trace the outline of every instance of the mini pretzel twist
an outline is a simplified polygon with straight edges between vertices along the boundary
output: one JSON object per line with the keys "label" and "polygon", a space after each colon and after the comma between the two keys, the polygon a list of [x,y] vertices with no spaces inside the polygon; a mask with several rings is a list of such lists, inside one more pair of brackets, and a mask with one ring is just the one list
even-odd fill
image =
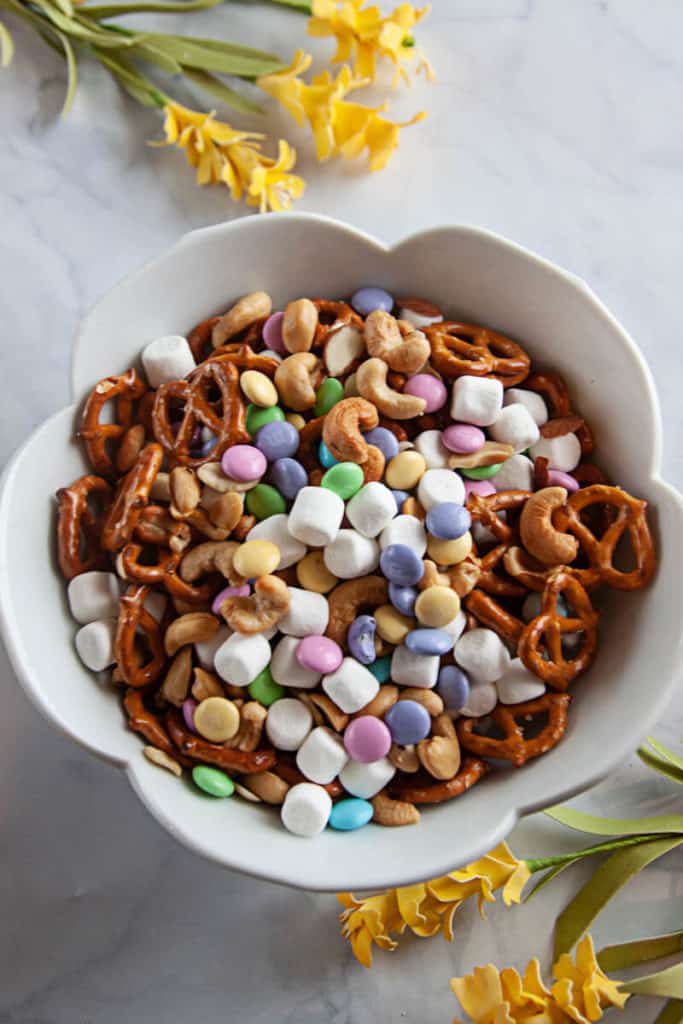
{"label": "mini pretzel twist", "polygon": [[105,551],[116,552],[130,540],[144,508],[148,503],[150,491],[163,460],[163,451],[160,445],[151,442],[141,452],[133,467],[120,482],[102,527],[100,541]]}
{"label": "mini pretzel twist", "polygon": [[145,707],[141,691],[129,687],[126,691],[123,701],[124,708],[128,717],[128,726],[131,730],[140,734],[151,744],[186,766],[192,764],[189,760],[178,754],[161,722],[154,713]]}
{"label": "mini pretzel twist", "polygon": [[251,752],[232,749],[224,745],[210,742],[190,733],[185,727],[180,712],[172,708],[166,715],[166,728],[173,743],[180,753],[186,755],[191,761],[214,765],[230,772],[249,773],[263,772],[274,768],[277,761],[276,754],[272,748],[266,747]]}
{"label": "mini pretzel twist", "polygon": [[475,616],[478,623],[495,631],[511,648],[516,649],[525,627],[523,622],[515,617],[498,603],[489,593],[485,593],[482,589],[476,588],[463,600],[468,612]]}
{"label": "mini pretzel twist", "polygon": [[100,547],[100,536],[102,517],[97,515],[88,503],[90,497],[95,494],[100,495],[106,503],[111,498],[111,487],[104,479],[89,473],[75,481],[70,486],[57,490],[58,514],[57,536],[58,548],[58,564],[63,575],[67,581],[82,573],[106,566],[107,560]]}
{"label": "mini pretzel twist", "polygon": [[[551,371],[531,374],[526,380],[525,386],[541,395],[549,405],[550,419],[573,417],[573,411],[568,391],[563,377],[559,373]],[[582,457],[587,457],[593,451],[594,443],[592,432],[584,420],[577,426],[574,432],[581,446]]]}
{"label": "mini pretzel twist", "polygon": [[[529,759],[542,755],[557,745],[567,728],[567,712],[571,697],[567,694],[548,693],[534,700],[510,706],[498,705],[489,717],[504,735],[504,739],[478,734],[476,728],[488,718],[461,718],[456,721],[456,728],[458,738],[463,748],[478,756],[507,760],[517,767],[524,765]],[[527,724],[539,715],[547,716],[547,723],[541,732],[529,739],[525,738],[524,729]]]}
{"label": "mini pretzel twist", "polygon": [[251,370],[259,371],[272,379],[279,365],[279,361],[267,352],[259,353],[254,352],[250,345],[243,342],[222,345],[215,349],[205,362],[214,363],[229,363],[236,367],[240,372]]}
{"label": "mini pretzel twist", "polygon": [[140,562],[143,551],[142,545],[130,543],[121,550],[120,561],[121,567],[127,579],[152,586],[163,586],[171,596],[194,606],[206,604],[218,589],[209,581],[196,587],[180,578],[177,569],[182,557],[182,553],[160,548],[157,553],[157,562],[153,564]]}
{"label": "mini pretzel twist", "polygon": [[[107,447],[119,442],[133,422],[134,402],[145,394],[146,386],[133,367],[120,375],[113,375],[100,380],[88,397],[83,408],[80,428],[78,435],[83,441],[89,461],[97,474],[107,477],[115,477],[117,473],[115,462]],[[100,415],[105,404],[113,399],[116,404],[116,422],[106,423],[100,422]]]}
{"label": "mini pretzel twist", "polygon": [[480,558],[480,570],[476,585],[478,589],[488,594],[511,598],[522,597],[527,593],[527,588],[507,575],[501,576],[495,571],[504,560],[509,548],[509,544],[499,544]]}
{"label": "mini pretzel twist", "polygon": [[456,378],[465,375],[493,377],[500,379],[506,388],[520,383],[529,375],[530,357],[520,345],[504,335],[477,325],[452,321],[446,321],[427,326],[425,332],[430,342],[432,353],[431,361],[434,368],[447,377]]}
{"label": "mini pretzel twist", "polygon": [[463,761],[458,773],[451,779],[443,782],[434,782],[425,774],[395,777],[388,787],[391,794],[413,804],[426,804],[441,803],[461,795],[479,781],[489,770],[488,763],[476,757],[467,757]]}
{"label": "mini pretzel twist", "polygon": [[355,327],[363,332],[364,322],[348,303],[321,299],[312,299],[312,305],[317,309],[318,317],[314,341],[314,347],[323,347],[329,336],[341,327],[346,325]]}
{"label": "mini pretzel twist", "polygon": [[[119,671],[127,685],[136,689],[149,685],[159,678],[166,664],[166,659],[161,628],[155,617],[143,606],[152,589],[146,585],[139,585],[134,587],[119,599],[119,615],[114,644],[114,650]],[[142,634],[148,650],[148,658],[143,662],[139,642]]]}
{"label": "mini pretzel twist", "polygon": [[469,495],[466,505],[473,521],[477,521],[489,529],[499,543],[507,543],[511,540],[513,532],[511,526],[500,519],[497,513],[501,511],[514,511],[521,508],[530,496],[532,492],[519,490],[511,490],[509,491],[500,491],[488,496],[482,496],[473,492]]}

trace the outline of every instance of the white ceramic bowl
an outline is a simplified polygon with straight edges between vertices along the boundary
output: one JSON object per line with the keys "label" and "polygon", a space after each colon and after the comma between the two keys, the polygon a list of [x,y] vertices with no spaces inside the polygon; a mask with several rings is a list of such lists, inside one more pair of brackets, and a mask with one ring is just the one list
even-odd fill
{"label": "white ceramic bowl", "polygon": [[[140,798],[167,829],[190,848],[226,866],[275,881],[317,890],[371,889],[434,877],[481,855],[509,833],[519,816],[558,802],[597,782],[635,747],[667,705],[680,663],[683,580],[677,557],[683,519],[682,498],[659,478],[661,435],[657,401],[650,374],[634,343],[583,282],[511,243],[486,232],[464,227],[438,228],[413,236],[391,249],[356,230],[322,217],[295,214],[249,218],[191,233],[167,253],[117,286],[100,301],[84,322],[73,353],[73,404],[37,429],[6,470],[0,508],[0,608],[4,638],[19,680],[45,717],[83,746],[124,769]],[[593,426],[598,442],[596,459],[620,485],[651,502],[651,517],[663,556],[654,584],[644,592],[609,594],[596,664],[576,685],[567,734],[559,747],[520,770],[491,775],[461,799],[424,810],[419,826],[396,831],[372,825],[352,834],[327,831],[311,842],[285,832],[275,811],[240,801],[214,801],[147,762],[140,738],[127,730],[115,693],[105,688],[80,663],[72,644],[76,628],[67,611],[64,584],[54,565],[54,491],[86,470],[74,433],[77,406],[99,378],[135,363],[144,344],[155,336],[183,332],[247,291],[266,289],[277,307],[300,295],[342,296],[365,284],[381,285],[396,293],[421,295],[439,302],[449,313],[497,328],[524,342],[536,363],[555,368],[566,377],[578,408]]]}

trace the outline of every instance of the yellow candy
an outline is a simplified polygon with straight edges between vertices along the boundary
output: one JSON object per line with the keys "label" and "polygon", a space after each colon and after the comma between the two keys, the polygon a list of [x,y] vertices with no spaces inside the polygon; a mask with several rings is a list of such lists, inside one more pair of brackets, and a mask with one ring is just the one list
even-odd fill
{"label": "yellow candy", "polygon": [[453,620],[460,610],[460,600],[456,592],[445,586],[434,585],[420,593],[415,603],[415,615],[421,625],[431,628],[441,628]]}
{"label": "yellow candy", "polygon": [[388,462],[385,473],[385,483],[391,488],[402,490],[410,490],[416,486],[426,470],[426,461],[419,452],[410,449],[401,452]]}
{"label": "yellow candy", "polygon": [[222,697],[209,697],[198,704],[194,712],[194,724],[198,733],[206,739],[212,742],[221,743],[233,738],[239,729],[240,721],[240,714],[238,709],[232,701]]}
{"label": "yellow candy", "polygon": [[454,565],[465,559],[472,549],[472,538],[469,531],[454,540],[440,539],[430,536],[428,538],[427,550],[430,558],[440,565]]}
{"label": "yellow candy", "polygon": [[240,386],[247,399],[256,406],[267,408],[276,405],[278,401],[278,394],[274,385],[268,377],[260,371],[248,370],[241,374],[240,381]]}
{"label": "yellow candy", "polygon": [[274,572],[278,567],[280,560],[280,552],[277,546],[269,540],[256,539],[244,543],[237,550],[233,559],[233,567],[238,574],[248,579],[256,578]]}
{"label": "yellow candy", "polygon": [[293,425],[299,432],[307,422],[304,417],[297,413],[288,413],[285,417],[286,421]]}
{"label": "yellow candy", "polygon": [[338,581],[336,576],[332,574],[324,563],[323,553],[320,549],[306,554],[296,566],[297,579],[302,588],[316,593],[325,594],[332,590]]}
{"label": "yellow candy", "polygon": [[374,614],[378,635],[388,643],[396,645],[401,643],[407,634],[413,629],[415,624],[413,620],[401,614],[392,605],[383,605],[376,609]]}

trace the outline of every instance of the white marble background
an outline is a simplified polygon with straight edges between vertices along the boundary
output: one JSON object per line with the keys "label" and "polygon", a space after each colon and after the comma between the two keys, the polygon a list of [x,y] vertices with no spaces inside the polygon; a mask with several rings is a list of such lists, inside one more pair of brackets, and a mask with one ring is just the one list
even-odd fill
{"label": "white marble background", "polygon": [[[522,965],[536,952],[548,962],[552,921],[579,881],[581,870],[563,875],[536,902],[511,911],[495,906],[484,923],[470,906],[459,913],[456,942],[406,940],[398,954],[380,954],[371,973],[359,967],[337,935],[334,899],[256,883],[206,864],[179,847],[143,810],[123,778],[53,732],[28,704],[0,652],[0,1023],[5,1024],[110,1024],[186,1020],[292,1024],[450,1021],[456,1007],[447,980],[481,962]],[[585,277],[637,339],[655,371],[665,423],[664,470],[668,479],[683,486],[679,267],[683,264],[682,6],[676,0],[437,0],[419,35],[439,71],[438,81],[396,98],[397,114],[428,108],[429,120],[405,133],[399,153],[382,177],[366,177],[350,166],[315,167],[309,146],[278,113],[268,118],[269,129],[302,143],[300,165],[310,184],[300,208],[334,214],[390,241],[426,225],[458,221],[480,224],[514,238]],[[32,428],[68,400],[69,345],[79,320],[95,299],[127,271],[157,253],[188,229],[238,215],[222,190],[197,190],[180,156],[145,146],[158,131],[155,114],[135,109],[96,67],[83,66],[78,98],[68,122],[58,122],[65,71],[55,56],[8,18],[17,41],[16,63],[0,78],[0,308],[0,368],[6,383],[0,405],[0,467]],[[597,943],[680,927],[683,910],[683,860],[671,854],[633,883],[595,925]],[[196,34],[222,33],[288,55],[305,36],[297,14],[229,4],[191,19]],[[586,808],[612,814],[661,813],[681,804],[680,794],[633,759],[579,803]],[[539,817],[526,821],[511,838],[515,852],[540,854],[582,845],[581,839]],[[680,698],[656,732],[672,746],[683,733]],[[657,1001],[632,1001],[623,1020],[645,1024],[656,1017]]]}

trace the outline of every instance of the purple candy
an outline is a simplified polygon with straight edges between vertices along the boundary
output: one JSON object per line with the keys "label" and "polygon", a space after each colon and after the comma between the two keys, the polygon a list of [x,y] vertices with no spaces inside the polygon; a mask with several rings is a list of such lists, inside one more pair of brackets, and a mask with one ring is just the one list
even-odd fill
{"label": "purple candy", "polygon": [[559,486],[563,487],[570,493],[577,491],[580,487],[579,482],[572,476],[564,472],[553,469],[548,470],[548,482],[550,486]]}
{"label": "purple candy", "polygon": [[294,425],[286,421],[272,421],[263,425],[258,431],[255,437],[255,444],[269,462],[294,456],[299,448],[299,433]]}
{"label": "purple candy", "polygon": [[248,597],[252,591],[248,583],[238,586],[232,586],[225,588],[219,592],[213,600],[211,609],[213,614],[219,615],[222,603],[229,597]]}
{"label": "purple candy", "polygon": [[426,400],[425,413],[432,413],[440,409],[445,405],[447,398],[447,389],[440,379],[429,374],[418,374],[409,378],[403,388],[403,392]]}
{"label": "purple candy", "polygon": [[277,312],[270,315],[263,325],[262,332],[263,341],[267,348],[275,352],[285,354],[286,351],[282,337],[282,325],[284,317],[284,312]]}
{"label": "purple candy", "polygon": [[457,666],[445,666],[439,670],[436,690],[443,701],[446,709],[457,712],[466,704],[469,696],[469,682],[467,676]]}
{"label": "purple candy", "polygon": [[320,635],[309,635],[300,641],[295,651],[296,659],[303,667],[322,674],[328,674],[337,670],[343,661],[343,652],[337,643],[330,638]]}
{"label": "purple candy", "polygon": [[407,699],[398,701],[385,713],[384,720],[390,731],[394,742],[402,746],[416,744],[429,735],[431,730],[431,718],[426,709],[416,701]]}
{"label": "purple candy", "polygon": [[447,449],[455,453],[464,454],[473,453],[480,450],[486,441],[486,437],[483,431],[474,425],[457,423],[447,427],[442,434],[442,442]]}
{"label": "purple candy", "polygon": [[462,505],[452,502],[441,502],[431,507],[426,515],[425,524],[428,531],[431,535],[439,539],[452,540],[457,539],[462,536],[471,528],[471,516],[468,510]]}
{"label": "purple candy", "polygon": [[414,613],[414,607],[418,594],[417,590],[413,587],[409,586],[402,586],[391,581],[389,584],[389,598],[392,605],[404,616],[412,617]]}
{"label": "purple candy", "polygon": [[407,633],[404,642],[406,647],[415,654],[427,656],[442,656],[454,647],[454,640],[451,634],[445,630],[434,628],[417,628]]}
{"label": "purple candy", "polygon": [[380,557],[380,568],[385,577],[392,582],[404,586],[412,586],[418,583],[424,574],[424,566],[422,560],[413,549],[404,544],[392,544],[385,548]]}
{"label": "purple candy", "polygon": [[465,499],[473,493],[483,497],[496,493],[496,489],[490,480],[464,480],[465,490]]}
{"label": "purple candy", "polygon": [[376,659],[375,639],[376,627],[375,619],[369,615],[359,615],[349,626],[347,634],[347,643],[351,656],[364,665],[372,664]]}
{"label": "purple candy", "polygon": [[353,720],[346,728],[343,739],[344,745],[352,760],[363,763],[369,763],[379,760],[387,755],[391,747],[392,739],[389,729],[382,720],[372,715],[365,715]]}
{"label": "purple candy", "polygon": [[223,455],[221,461],[222,468],[225,474],[232,479],[243,482],[248,482],[259,479],[266,473],[267,463],[265,456],[258,448],[251,445],[238,444],[230,447]]}
{"label": "purple candy", "polygon": [[188,698],[183,701],[181,709],[184,721],[188,729],[196,734],[196,730],[194,722],[194,713],[198,705],[198,702],[192,698]]}
{"label": "purple candy", "polygon": [[294,459],[286,457],[278,459],[272,463],[269,475],[269,481],[287,500],[293,500],[301,489],[308,484],[308,475],[301,463]]}
{"label": "purple candy", "polygon": [[376,427],[364,434],[365,440],[370,444],[380,449],[387,462],[399,453],[399,444],[394,434],[388,429],[384,427]]}
{"label": "purple candy", "polygon": [[382,310],[390,313],[394,305],[393,297],[383,289],[375,287],[365,287],[356,291],[351,298],[351,306],[362,316],[366,316],[375,310]]}

